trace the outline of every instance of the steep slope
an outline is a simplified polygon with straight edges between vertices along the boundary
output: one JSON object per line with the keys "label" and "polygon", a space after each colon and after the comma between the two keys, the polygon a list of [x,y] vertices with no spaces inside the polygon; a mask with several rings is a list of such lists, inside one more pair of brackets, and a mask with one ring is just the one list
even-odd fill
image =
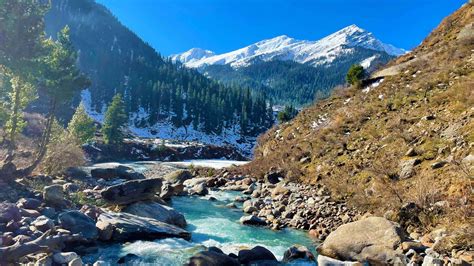
{"label": "steep slope", "polygon": [[[264,95],[252,94],[238,87],[227,87],[205,77],[196,71],[174,64],[168,59],[164,59],[151,47],[123,25],[103,6],[98,4],[93,0],[54,0],[50,11],[46,17],[47,33],[52,36],[67,24],[71,29],[71,38],[80,55],[79,62],[80,67],[92,80],[93,84],[90,89],[82,94],[89,105],[89,110],[96,118],[100,118],[113,95],[121,92],[125,100],[130,118],[130,127],[133,132],[140,135],[193,140],[199,139],[217,144],[232,144],[247,143],[246,137],[253,139],[271,125],[273,117],[269,115]],[[194,55],[206,56],[207,51],[195,51]]]}
{"label": "steep slope", "polygon": [[361,64],[370,72],[396,56],[403,54],[404,50],[383,43],[374,37],[373,34],[354,25],[351,25],[318,41],[297,40],[286,36],[279,36],[268,40],[264,40],[243,48],[224,54],[214,55],[210,52],[204,54],[201,49],[192,49],[182,54],[171,56],[172,60],[181,62],[188,67],[197,69],[207,76],[229,84],[237,84],[243,86],[249,86],[257,91],[263,91],[276,103],[281,104],[290,103],[298,105],[304,105],[312,103],[314,99],[328,94],[333,87],[344,83],[345,74],[352,64]]}
{"label": "steep slope", "polygon": [[335,91],[331,97],[304,110],[292,121],[273,128],[260,139],[256,152],[256,159],[250,164],[240,169],[243,173],[250,173],[262,176],[269,171],[282,171],[288,179],[314,184],[325,184],[332,189],[333,196],[348,202],[357,209],[388,217],[401,223],[409,233],[429,230],[441,226],[458,233],[436,249],[472,248],[472,219],[472,179],[474,167],[474,89],[474,4],[466,4],[440,24],[419,47],[412,52],[391,62],[383,80],[362,88],[346,88]]}

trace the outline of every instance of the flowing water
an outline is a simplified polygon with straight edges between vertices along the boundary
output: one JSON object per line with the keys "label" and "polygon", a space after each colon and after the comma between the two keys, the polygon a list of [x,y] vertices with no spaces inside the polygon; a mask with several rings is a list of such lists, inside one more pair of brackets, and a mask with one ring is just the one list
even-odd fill
{"label": "flowing water", "polygon": [[[137,255],[141,258],[133,263],[137,265],[182,265],[192,256],[207,247],[214,246],[221,248],[227,254],[231,252],[237,254],[240,249],[253,247],[259,245],[266,247],[274,253],[277,258],[281,259],[286,249],[293,245],[304,245],[313,250],[315,245],[305,232],[289,229],[278,231],[273,231],[267,228],[260,227],[244,226],[240,224],[239,220],[243,213],[240,209],[234,209],[224,206],[233,201],[240,192],[212,191],[205,197],[175,197],[172,201],[172,207],[184,214],[188,224],[187,230],[193,234],[190,242],[185,240],[172,238],[153,241],[138,241],[130,243],[112,245],[100,248],[97,253],[84,257],[85,262],[93,262],[99,259],[113,264],[121,257],[129,253]],[[312,265],[307,262],[298,262],[297,265]],[[212,197],[218,200],[208,200]]]}

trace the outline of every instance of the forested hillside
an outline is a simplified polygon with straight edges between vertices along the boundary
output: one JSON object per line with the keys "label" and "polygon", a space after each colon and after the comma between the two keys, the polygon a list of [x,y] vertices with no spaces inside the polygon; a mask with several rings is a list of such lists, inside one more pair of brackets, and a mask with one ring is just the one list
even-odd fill
{"label": "forested hillside", "polygon": [[203,76],[196,71],[179,66],[164,58],[151,47],[123,25],[104,7],[91,0],[53,0],[51,9],[46,17],[46,29],[48,34],[52,36],[67,24],[71,29],[71,39],[75,47],[79,52],[79,67],[93,80],[90,90],[92,109],[100,113],[116,93],[121,93],[124,97],[127,111],[131,118],[135,118],[132,125],[143,128],[160,122],[176,128],[185,127],[211,134],[220,134],[223,130],[232,128],[239,135],[256,136],[273,124],[264,94],[250,94],[248,89],[237,87],[224,86]]}
{"label": "forested hillside", "polygon": [[276,104],[292,104],[298,106],[302,106],[310,104],[316,100],[328,96],[333,88],[337,86],[345,83],[345,75],[352,64],[358,64],[364,60],[373,56],[374,58],[367,69],[369,72],[376,69],[387,62],[394,57],[384,52],[376,51],[359,47],[354,47],[351,53],[339,55],[331,64],[315,65],[303,64],[292,61],[261,61],[252,63],[248,66],[235,69],[228,65],[211,65],[202,69],[203,73],[210,77],[231,85],[240,86],[247,86],[256,89],[257,92],[263,92]]}

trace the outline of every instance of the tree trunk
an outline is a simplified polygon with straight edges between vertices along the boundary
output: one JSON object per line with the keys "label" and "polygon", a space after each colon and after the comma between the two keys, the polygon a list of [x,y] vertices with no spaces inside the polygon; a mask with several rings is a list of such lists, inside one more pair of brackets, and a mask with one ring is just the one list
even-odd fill
{"label": "tree trunk", "polygon": [[66,245],[67,242],[72,242],[83,241],[85,240],[82,236],[78,235],[60,235],[50,236],[51,232],[52,231],[48,231],[35,240],[21,244],[18,242],[13,245],[5,247],[0,248],[0,266],[9,263],[16,263],[21,258],[28,255],[33,254],[40,252],[50,252],[62,250]]}

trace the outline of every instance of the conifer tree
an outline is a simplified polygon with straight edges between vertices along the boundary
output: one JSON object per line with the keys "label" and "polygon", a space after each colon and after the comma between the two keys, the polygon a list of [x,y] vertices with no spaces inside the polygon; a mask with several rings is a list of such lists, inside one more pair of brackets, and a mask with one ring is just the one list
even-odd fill
{"label": "conifer tree", "polygon": [[117,94],[113,97],[112,101],[108,107],[105,116],[104,123],[102,127],[102,132],[105,144],[118,144],[122,142],[124,137],[122,130],[128,121],[128,117],[125,111],[125,106],[121,94]]}
{"label": "conifer tree", "polygon": [[87,143],[88,141],[92,140],[94,136],[95,130],[94,120],[88,115],[86,111],[83,102],[77,108],[71,120],[68,125],[67,129],[70,134],[80,141],[81,144]]}

